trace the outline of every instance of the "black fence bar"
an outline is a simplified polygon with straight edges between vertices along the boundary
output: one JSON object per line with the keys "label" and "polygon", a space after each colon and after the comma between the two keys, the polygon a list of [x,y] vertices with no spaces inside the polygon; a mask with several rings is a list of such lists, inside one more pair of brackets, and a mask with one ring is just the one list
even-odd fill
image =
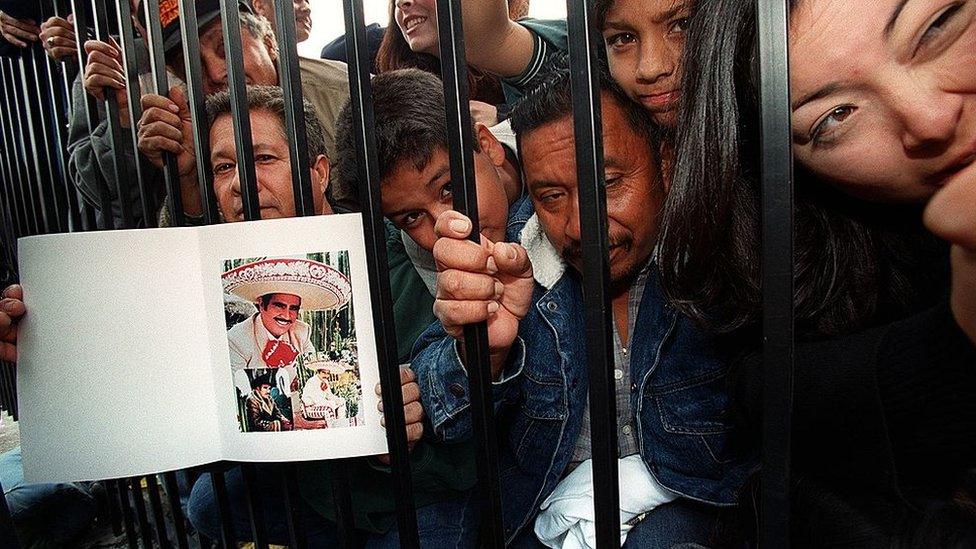
{"label": "black fence bar", "polygon": [[575,145],[578,185],[579,219],[581,227],[582,266],[589,390],[590,427],[593,465],[595,529],[597,548],[619,547],[620,527],[618,480],[618,455],[615,384],[612,373],[615,363],[613,347],[613,321],[609,290],[610,285],[609,248],[602,135],[601,96],[599,85],[598,36],[596,27],[591,20],[593,0],[567,0],[567,5]]}
{"label": "black fence bar", "polygon": [[240,183],[244,220],[260,220],[260,210],[255,169],[253,161],[254,156],[249,111],[246,100],[246,78],[244,70],[241,36],[241,18],[238,0],[220,0],[228,86],[231,104],[237,156],[237,167]]}
{"label": "black fence bar", "polygon": [[375,155],[374,110],[371,96],[369,68],[370,64],[364,21],[362,0],[344,0],[344,17],[346,33],[346,55],[348,66],[350,89],[350,103],[355,131],[360,202],[363,208],[363,223],[368,270],[372,274],[369,278],[378,362],[387,439],[390,452],[393,492],[397,509],[400,547],[419,548],[419,542],[403,407],[403,400],[397,356],[397,340],[392,308],[393,298],[390,286],[388,260],[386,252],[386,232],[380,207],[381,199],[379,167]]}
{"label": "black fence bar", "polygon": [[55,188],[57,176],[57,159],[53,154],[59,144],[52,141],[53,131],[51,127],[51,106],[43,92],[47,78],[47,57],[40,44],[34,44],[24,52],[21,59],[24,94],[24,104],[29,122],[32,146],[35,156],[35,169],[37,170],[39,186],[37,190],[40,199],[47,232],[59,232],[66,230],[67,220],[64,215],[63,208],[58,207]]}
{"label": "black fence bar", "polygon": [[7,86],[5,91],[8,99],[10,129],[19,167],[20,165],[19,193],[26,224],[26,230],[24,234],[37,234],[41,232],[38,213],[32,195],[31,190],[34,185],[34,177],[28,163],[29,157],[21,119],[21,112],[17,96],[17,87],[20,75],[15,69],[15,62],[10,58],[2,60],[5,73]]}
{"label": "black fence bar", "polygon": [[[177,473],[172,471],[163,474],[163,480],[174,528],[174,535],[176,544],[179,549],[188,549],[189,544],[183,512],[181,504],[179,484],[177,477]],[[180,474],[187,474],[184,471]]]}
{"label": "black fence bar", "polygon": [[242,463],[240,465],[242,472],[242,478],[244,483],[247,506],[252,530],[252,540],[255,546],[259,549],[266,549],[268,546],[267,531],[264,518],[264,512],[262,503],[261,492],[258,482],[256,467],[253,463]]}
{"label": "black fence bar", "polygon": [[762,164],[761,170],[763,215],[762,266],[764,362],[762,462],[761,545],[767,547],[789,547],[791,433],[794,336],[793,287],[793,193],[788,48],[788,8],[786,0],[757,0],[760,87]]}
{"label": "black fence bar", "polygon": [[274,2],[275,6],[276,28],[279,53],[279,80],[286,101],[285,118],[285,132],[290,136],[289,143],[294,199],[297,215],[301,216],[314,215],[314,211],[308,154],[308,149],[297,46],[297,36],[295,24],[294,6],[292,2]]}
{"label": "black fence bar", "polygon": [[[136,41],[132,10],[128,0],[119,0],[117,4],[117,21],[119,32],[119,43],[122,52],[124,72],[126,79],[126,93],[129,122],[129,138],[132,144],[135,161],[133,166],[127,166],[135,176],[139,191],[143,222],[146,227],[155,227],[157,206],[154,193],[156,189],[149,189],[146,174],[149,169],[146,160],[138,151],[138,123],[142,115],[140,99],[142,94],[139,76],[140,69],[136,57]],[[128,200],[121,200],[128,208]],[[123,185],[120,181],[120,193]]]}
{"label": "black fence bar", "polygon": [[233,519],[223,470],[219,464],[215,464],[210,473],[221,526],[222,547],[225,549],[235,549],[237,545],[235,533],[232,525]]}
{"label": "black fence bar", "polygon": [[[75,34],[78,42],[78,61],[79,73],[83,75],[87,64],[88,56],[84,48],[84,44],[92,27],[90,19],[90,6],[86,6],[83,0],[71,0],[71,10],[74,17]],[[102,176],[96,182],[98,198],[98,209],[102,212],[101,221],[96,225],[100,229],[110,229],[114,228],[111,199],[107,183]],[[93,134],[99,123],[99,117],[97,101],[94,97],[83,91],[85,114],[88,124],[89,132]]]}
{"label": "black fence bar", "polygon": [[159,486],[155,475],[148,475],[145,479],[149,502],[149,508],[152,514],[152,521],[155,528],[156,538],[158,545],[161,549],[168,549],[171,545],[169,540],[166,526],[165,515],[159,490]]}
{"label": "black fence bar", "polygon": [[7,59],[11,111],[12,129],[22,169],[22,174],[20,190],[27,217],[30,235],[40,234],[43,230],[42,214],[34,191],[37,187],[37,173],[32,166],[32,157],[28,141],[29,139],[25,125],[28,121],[23,118],[24,113],[21,107],[19,84],[22,75],[19,71],[19,60]]}
{"label": "black fence bar", "polygon": [[305,524],[302,519],[304,504],[299,488],[297,470],[297,464],[292,463],[285,466],[285,484],[283,488],[285,497],[286,518],[289,531],[290,549],[304,549],[308,547]]}
{"label": "black fence bar", "polygon": [[[467,216],[473,225],[468,239],[478,244],[481,239],[473,152],[475,146],[469,104],[468,79],[461,8],[460,3],[449,0],[437,0],[437,7],[442,80],[444,88],[446,124],[452,181],[454,185],[453,203],[454,209]],[[468,378],[477,470],[479,499],[482,509],[480,526],[482,546],[503,548],[505,541],[498,470],[499,452],[493,412],[492,381],[486,321],[464,326],[465,363]]]}
{"label": "black fence bar", "polygon": [[332,478],[332,492],[334,504],[336,511],[336,521],[339,540],[343,547],[347,549],[352,549],[356,548],[354,529],[355,525],[352,511],[351,488],[348,461],[341,459],[333,461],[331,470]]}
{"label": "black fence bar", "polygon": [[206,113],[205,96],[203,89],[203,75],[199,49],[199,28],[195,3],[191,1],[181,0],[179,4],[181,25],[181,38],[185,66],[188,106],[190,111],[194,137],[194,150],[198,163],[197,176],[205,224],[216,224],[220,219],[213,184],[213,171],[208,169],[210,156],[210,143],[209,126]]}
{"label": "black fence bar", "polygon": [[129,498],[129,494],[126,479],[119,479],[112,482],[115,486],[118,496],[122,520],[124,526],[124,530],[129,547],[137,547],[137,537],[134,516]]}
{"label": "black fence bar", "polygon": [[33,118],[34,114],[30,102],[30,91],[27,81],[31,79],[30,66],[24,62],[24,57],[31,54],[25,52],[12,63],[12,69],[15,75],[16,88],[13,95],[18,122],[21,144],[27,168],[28,178],[28,195],[33,208],[37,233],[48,233],[48,214],[44,200],[42,190],[46,176],[43,162],[40,157],[43,153],[37,145],[38,136],[34,128]]}
{"label": "black fence bar", "polygon": [[[159,0],[144,0],[145,18],[147,26],[146,30],[149,36],[148,44],[150,63],[153,79],[153,92],[168,97],[169,89],[161,27],[160,16]],[[181,186],[176,159],[173,154],[165,151],[162,155],[164,180],[167,194],[167,206],[174,226],[182,226],[186,224],[182,201]]]}
{"label": "black fence bar", "polygon": [[[134,504],[139,527],[139,533],[144,548],[152,547],[152,542],[153,534],[141,485],[142,477],[133,477],[129,479],[127,484]],[[130,536],[129,542],[131,546],[134,541]]]}
{"label": "black fence bar", "polygon": [[2,155],[4,159],[4,184],[9,212],[8,220],[12,220],[15,224],[10,228],[14,238],[11,242],[10,247],[14,247],[13,243],[19,234],[24,234],[26,223],[19,204],[19,197],[18,182],[21,176],[19,164],[12,138],[9,132],[11,125],[8,118],[10,112],[7,101],[6,84],[6,75],[0,62],[0,92],[3,96],[3,103],[0,103],[0,143],[3,147]]}
{"label": "black fence bar", "polygon": [[[68,167],[69,157],[67,151],[67,143],[68,117],[70,101],[70,87],[66,95],[63,74],[67,71],[63,65],[44,55],[43,58],[47,68],[47,85],[48,99],[51,109],[53,123],[52,134],[55,149],[53,153],[57,166],[57,177],[54,183],[55,199],[59,211],[64,213],[64,222],[61,228],[64,231],[77,229],[80,225],[80,216],[77,191],[71,178]],[[41,0],[40,5],[43,20],[52,14],[46,1]]]}
{"label": "black fence bar", "polygon": [[106,510],[112,529],[114,535],[120,535],[122,532],[122,522],[119,493],[118,492],[117,481],[113,480],[105,480],[104,485],[106,490],[107,508]]}
{"label": "black fence bar", "polygon": [[[79,67],[70,62],[61,62],[60,80],[64,90],[64,94],[66,98],[67,112],[69,116],[73,116],[73,112],[74,106],[71,97],[72,84],[79,71]],[[71,7],[68,0],[53,0],[53,5],[54,15],[65,19],[71,12]],[[76,33],[76,41],[77,47],[81,48],[85,39]],[[78,60],[76,55],[75,61]]]}
{"label": "black fence bar", "polygon": [[[116,189],[120,214],[121,228],[134,228],[131,207],[127,199],[128,193],[127,185],[131,183],[131,175],[124,151],[123,136],[125,135],[121,126],[121,116],[118,98],[114,89],[106,87],[103,91],[104,99],[103,103],[106,114],[107,136],[112,145],[112,175],[115,179]],[[92,0],[96,39],[105,43],[111,43],[111,35],[110,20],[106,0]],[[107,217],[112,216],[114,211],[102,209],[102,214]],[[131,49],[128,53],[132,55]]]}

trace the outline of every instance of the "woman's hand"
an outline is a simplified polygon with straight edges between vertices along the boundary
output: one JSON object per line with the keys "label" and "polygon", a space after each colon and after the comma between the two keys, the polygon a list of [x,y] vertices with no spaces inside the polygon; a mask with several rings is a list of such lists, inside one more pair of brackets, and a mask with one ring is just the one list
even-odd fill
{"label": "woman's hand", "polygon": [[0,360],[8,362],[17,362],[17,350],[16,343],[19,319],[27,312],[24,304],[22,286],[14,284],[4,289],[0,301]]}
{"label": "woman's hand", "polygon": [[976,343],[976,161],[951,179],[931,200],[925,212],[925,224],[934,233],[952,244],[951,262],[952,273],[951,308],[956,320],[965,333]]}

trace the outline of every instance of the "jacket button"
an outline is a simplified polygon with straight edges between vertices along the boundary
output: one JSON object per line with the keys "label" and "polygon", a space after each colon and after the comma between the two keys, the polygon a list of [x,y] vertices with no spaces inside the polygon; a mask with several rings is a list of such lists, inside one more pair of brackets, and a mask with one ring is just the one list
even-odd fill
{"label": "jacket button", "polygon": [[637,386],[636,382],[635,382],[631,384],[631,390],[632,392],[636,392],[637,390]]}
{"label": "jacket button", "polygon": [[558,307],[557,303],[554,301],[549,301],[547,304],[547,309],[550,311],[556,311]]}
{"label": "jacket button", "polygon": [[464,387],[457,383],[453,383],[449,385],[449,390],[454,396],[459,398],[464,396],[466,391]]}

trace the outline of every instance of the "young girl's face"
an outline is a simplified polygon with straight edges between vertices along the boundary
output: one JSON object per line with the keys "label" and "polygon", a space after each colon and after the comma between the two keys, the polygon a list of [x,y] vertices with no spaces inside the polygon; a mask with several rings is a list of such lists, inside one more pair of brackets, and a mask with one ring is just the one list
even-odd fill
{"label": "young girl's face", "polygon": [[976,0],[804,0],[793,12],[790,30],[790,55],[793,144],[795,157],[811,171],[849,193],[866,200],[889,202],[922,202],[976,160]]}
{"label": "young girl's face", "polygon": [[680,92],[681,72],[680,63],[690,11],[693,4],[692,0],[615,0],[609,9],[602,32],[607,48],[608,59],[612,76],[625,91],[631,99],[643,105],[652,115],[657,123],[668,128],[673,128],[676,122]]}

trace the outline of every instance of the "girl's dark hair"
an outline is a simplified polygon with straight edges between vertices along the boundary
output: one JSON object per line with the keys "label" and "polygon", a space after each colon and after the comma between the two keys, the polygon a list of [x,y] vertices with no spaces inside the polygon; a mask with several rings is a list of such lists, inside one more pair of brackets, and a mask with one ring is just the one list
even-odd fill
{"label": "girl's dark hair", "polygon": [[[682,106],[676,134],[673,180],[664,208],[659,261],[664,290],[678,308],[704,326],[721,331],[730,331],[756,323],[761,311],[761,220],[759,127],[756,24],[754,0],[713,0],[701,3],[686,40]],[[908,307],[917,307],[918,289],[927,284],[938,285],[945,270],[944,249],[921,228],[920,207],[879,206],[854,199],[819,182],[798,166],[795,173],[794,302],[798,333],[809,337],[838,335],[868,326],[889,315],[903,315]]]}
{"label": "girl's dark hair", "polygon": [[[412,51],[402,33],[395,19],[395,0],[390,0],[388,23],[376,57],[376,66],[379,73],[408,68],[417,68],[441,76],[440,60],[433,55]],[[505,98],[499,78],[482,71],[468,64],[469,99],[494,105],[505,104]],[[521,10],[524,4],[520,2],[510,2],[510,11]]]}

